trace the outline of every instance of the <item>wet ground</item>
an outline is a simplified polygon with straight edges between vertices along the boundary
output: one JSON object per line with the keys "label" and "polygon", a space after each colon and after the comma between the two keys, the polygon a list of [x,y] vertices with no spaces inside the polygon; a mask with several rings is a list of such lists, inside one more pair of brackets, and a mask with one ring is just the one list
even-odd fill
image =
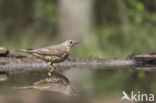
{"label": "wet ground", "polygon": [[[48,69],[47,68],[43,69],[39,69],[39,68],[32,70],[24,72],[10,74],[6,74],[2,72],[1,75],[2,80],[0,83],[0,103],[56,103],[91,103],[121,103],[121,97],[123,96],[122,92],[125,91],[130,95],[131,91],[138,93],[138,91],[142,93],[151,93],[155,94],[156,92],[156,72],[152,71],[136,70],[131,67],[123,66],[118,67],[114,66],[110,67],[104,66],[106,67],[98,66],[93,66],[93,70],[91,66],[73,66],[69,68],[71,69],[66,69],[62,71],[58,71],[56,70],[54,74],[51,76],[53,76],[52,83],[48,81],[47,76]],[[125,100],[124,103],[129,103],[131,102]],[[43,83],[38,83],[41,82]]]}

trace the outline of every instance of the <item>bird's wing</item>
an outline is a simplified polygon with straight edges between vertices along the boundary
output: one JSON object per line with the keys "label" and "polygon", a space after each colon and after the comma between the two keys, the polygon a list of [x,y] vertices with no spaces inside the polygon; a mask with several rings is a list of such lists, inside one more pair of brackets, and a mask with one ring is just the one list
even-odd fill
{"label": "bird's wing", "polygon": [[65,47],[61,45],[57,45],[59,46],[52,46],[43,48],[37,49],[32,50],[33,53],[36,53],[46,55],[57,55],[57,56],[61,55],[65,53],[67,53],[67,51]]}

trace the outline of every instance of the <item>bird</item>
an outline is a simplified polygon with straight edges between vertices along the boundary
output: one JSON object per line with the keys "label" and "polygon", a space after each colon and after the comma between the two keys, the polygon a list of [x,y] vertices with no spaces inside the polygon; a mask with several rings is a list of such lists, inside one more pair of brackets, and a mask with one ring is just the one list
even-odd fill
{"label": "bird", "polygon": [[60,73],[56,73],[56,72],[50,77],[46,77],[38,81],[37,81],[30,85],[19,87],[13,87],[13,89],[36,89],[46,91],[55,92],[64,94],[68,96],[78,96],[77,91],[75,91],[72,87],[70,82],[68,78]]}
{"label": "bird", "polygon": [[53,63],[59,63],[64,61],[69,57],[71,50],[71,48],[75,45],[80,43],[79,41],[71,40],[67,40],[62,43],[55,45],[41,48],[37,49],[16,49],[16,51],[23,52],[30,54],[45,61],[50,65],[51,69],[48,73],[49,76],[51,76],[52,72],[56,69],[53,65]]}

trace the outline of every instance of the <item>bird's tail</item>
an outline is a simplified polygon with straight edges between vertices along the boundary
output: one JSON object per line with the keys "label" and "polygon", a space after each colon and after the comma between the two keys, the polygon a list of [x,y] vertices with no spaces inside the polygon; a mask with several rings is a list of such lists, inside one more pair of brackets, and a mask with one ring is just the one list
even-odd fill
{"label": "bird's tail", "polygon": [[14,51],[24,52],[28,53],[32,53],[33,51],[33,49],[17,49]]}

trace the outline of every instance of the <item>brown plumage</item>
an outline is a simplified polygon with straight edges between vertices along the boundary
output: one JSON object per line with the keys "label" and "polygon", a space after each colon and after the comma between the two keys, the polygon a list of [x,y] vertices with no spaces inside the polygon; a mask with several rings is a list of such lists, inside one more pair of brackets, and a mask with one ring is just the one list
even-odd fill
{"label": "brown plumage", "polygon": [[51,64],[55,63],[59,63],[62,62],[66,59],[67,59],[70,54],[71,49],[74,45],[80,43],[77,41],[72,40],[68,40],[60,44],[52,46],[42,48],[36,49],[31,49],[21,50],[17,50],[15,51],[20,51],[28,53],[33,55],[39,58],[44,60],[50,64],[52,68],[48,74],[49,75],[51,75],[51,72],[56,68]]}

